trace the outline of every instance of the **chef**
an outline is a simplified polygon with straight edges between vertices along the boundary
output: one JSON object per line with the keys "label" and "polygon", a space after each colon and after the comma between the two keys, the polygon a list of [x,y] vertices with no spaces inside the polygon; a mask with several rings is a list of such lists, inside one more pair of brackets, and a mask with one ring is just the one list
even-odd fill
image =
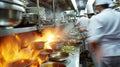
{"label": "chef", "polygon": [[92,5],[87,5],[87,17],[90,19],[94,14],[95,16],[94,10]]}
{"label": "chef", "polygon": [[80,32],[86,32],[87,30],[88,25],[89,21],[89,20],[85,15],[85,14],[84,10],[81,10],[80,13],[80,18],[78,19],[76,24],[79,26],[80,30]]}
{"label": "chef", "polygon": [[110,4],[113,4],[112,0],[96,0],[95,3],[95,8],[98,14],[93,16],[90,20],[90,22],[88,32],[89,36],[88,41],[91,47],[93,52],[94,52],[96,60],[98,64],[96,67],[120,67],[120,12],[118,12],[110,8],[109,7]]}
{"label": "chef", "polygon": [[96,0],[88,0],[85,11],[86,11],[87,16],[89,19],[94,15],[95,15],[93,7],[93,5],[95,1]]}

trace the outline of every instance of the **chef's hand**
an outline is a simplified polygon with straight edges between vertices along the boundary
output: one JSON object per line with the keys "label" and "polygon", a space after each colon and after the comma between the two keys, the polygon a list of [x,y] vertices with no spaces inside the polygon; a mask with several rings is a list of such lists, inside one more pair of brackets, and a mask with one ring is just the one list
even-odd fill
{"label": "chef's hand", "polygon": [[96,42],[91,42],[89,43],[92,50],[94,52],[98,49],[99,49],[98,43]]}
{"label": "chef's hand", "polygon": [[80,29],[80,32],[87,32],[87,30],[85,29]]}

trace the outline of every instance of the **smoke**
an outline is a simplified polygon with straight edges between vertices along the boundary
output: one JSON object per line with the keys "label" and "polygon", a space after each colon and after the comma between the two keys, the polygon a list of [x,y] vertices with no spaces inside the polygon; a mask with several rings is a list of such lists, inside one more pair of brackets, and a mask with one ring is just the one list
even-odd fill
{"label": "smoke", "polygon": [[66,25],[64,29],[64,31],[66,34],[70,33],[71,29],[74,28],[74,23],[70,22],[72,23],[66,24]]}

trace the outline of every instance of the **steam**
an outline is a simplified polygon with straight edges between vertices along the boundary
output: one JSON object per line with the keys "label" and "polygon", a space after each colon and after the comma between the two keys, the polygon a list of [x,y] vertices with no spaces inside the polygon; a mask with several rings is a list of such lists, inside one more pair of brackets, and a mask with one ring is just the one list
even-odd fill
{"label": "steam", "polygon": [[74,27],[74,23],[70,22],[72,23],[67,24],[64,29],[64,31],[66,34],[70,33],[71,29],[75,28]]}

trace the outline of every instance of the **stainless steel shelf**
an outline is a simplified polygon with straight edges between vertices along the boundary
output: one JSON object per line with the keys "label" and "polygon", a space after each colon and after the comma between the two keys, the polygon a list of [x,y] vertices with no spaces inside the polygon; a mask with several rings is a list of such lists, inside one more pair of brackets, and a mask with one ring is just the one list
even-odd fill
{"label": "stainless steel shelf", "polygon": [[[33,26],[31,27],[27,27],[17,28],[5,29],[0,29],[0,36],[6,36],[7,35],[20,33],[28,32],[37,30],[37,26]],[[41,29],[52,27],[56,27],[53,25],[45,25],[40,28]]]}
{"label": "stainless steel shelf", "polygon": [[68,58],[70,61],[70,63],[65,66],[69,67],[81,67],[79,66],[80,60],[79,62],[80,52],[80,47],[79,45],[76,49]]}
{"label": "stainless steel shelf", "polygon": [[26,27],[18,28],[6,29],[0,29],[0,36],[6,36],[7,35],[20,33],[28,32],[37,30],[36,26],[32,27]]}

